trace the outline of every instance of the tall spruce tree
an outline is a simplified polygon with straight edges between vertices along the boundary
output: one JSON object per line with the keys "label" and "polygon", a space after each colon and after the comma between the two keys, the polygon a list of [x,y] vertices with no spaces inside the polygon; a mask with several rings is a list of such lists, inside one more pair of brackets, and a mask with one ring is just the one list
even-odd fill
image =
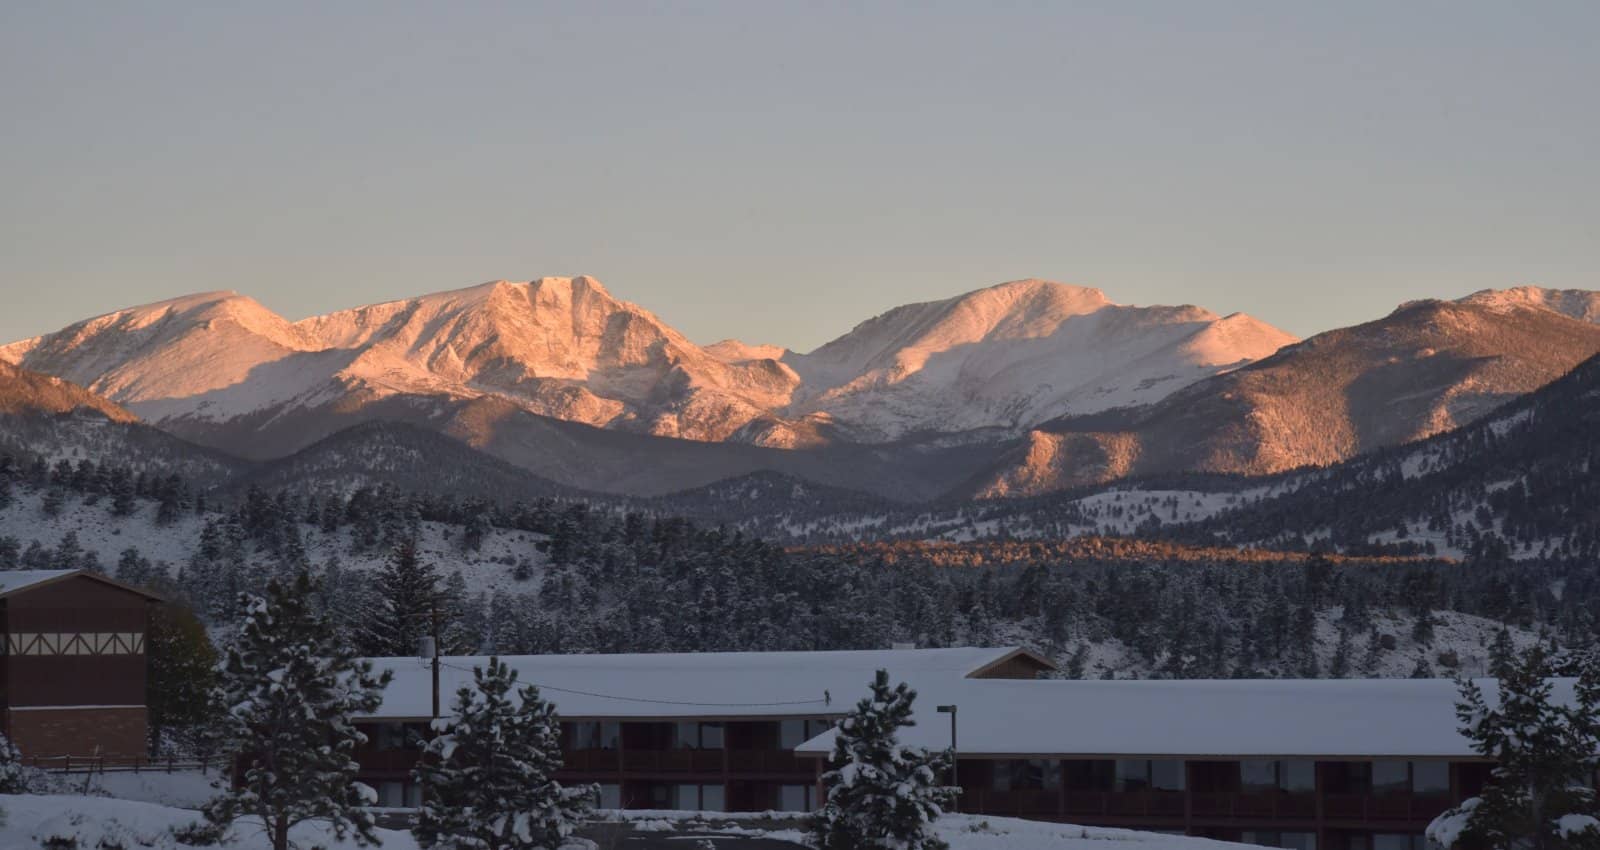
{"label": "tall spruce tree", "polygon": [[394,547],[374,583],[377,597],[362,639],[366,655],[380,657],[417,655],[420,638],[432,634],[433,617],[446,618],[439,576],[433,567],[421,559],[414,541],[408,540]]}
{"label": "tall spruce tree", "polygon": [[593,785],[566,789],[552,777],[563,766],[559,719],[552,704],[543,700],[533,685],[517,688],[518,674],[497,658],[491,658],[487,668],[474,668],[474,686],[459,689],[449,718],[435,721],[436,733],[414,771],[416,779],[426,790],[424,805],[414,832],[422,846],[461,850],[557,850],[592,804],[599,790]]}
{"label": "tall spruce tree", "polygon": [[819,850],[943,850],[948,846],[928,828],[955,799],[959,789],[942,785],[940,780],[950,768],[950,754],[900,746],[897,730],[913,725],[912,710],[916,694],[903,682],[891,688],[887,671],[879,670],[871,686],[871,693],[840,721],[828,771],[822,777],[828,801],[812,820],[812,835]]}
{"label": "tall spruce tree", "polygon": [[240,768],[238,784],[205,805],[206,817],[219,833],[244,814],[261,819],[274,850],[288,850],[290,829],[304,822],[325,822],[338,838],[353,835],[357,844],[375,843],[372,816],[361,807],[376,803],[374,790],[355,781],[358,766],[351,754],[367,738],[352,725],[352,714],[369,714],[377,710],[391,673],[374,676],[370,663],[356,659],[348,643],[341,640],[327,618],[311,607],[317,588],[307,573],[301,571],[291,583],[269,582],[266,597],[240,596],[244,625],[228,651],[220,674],[219,699],[227,708],[225,726]]}
{"label": "tall spruce tree", "polygon": [[1442,847],[1466,850],[1568,850],[1592,850],[1600,846],[1600,810],[1592,787],[1600,745],[1600,673],[1590,662],[1572,686],[1572,699],[1558,698],[1551,657],[1543,647],[1534,646],[1517,661],[1499,665],[1498,700],[1490,700],[1474,682],[1463,681],[1457,711],[1462,733],[1472,740],[1475,751],[1497,763],[1482,793],[1440,816],[1428,827],[1427,836]]}

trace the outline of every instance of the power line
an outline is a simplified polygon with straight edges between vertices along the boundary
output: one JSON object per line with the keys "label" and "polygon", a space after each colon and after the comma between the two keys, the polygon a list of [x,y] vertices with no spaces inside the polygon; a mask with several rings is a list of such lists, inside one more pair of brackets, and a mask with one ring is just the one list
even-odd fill
{"label": "power line", "polygon": [[[725,703],[684,701],[614,695],[541,684],[525,680],[523,684],[530,684],[544,691],[552,691],[605,699],[643,703],[697,707],[727,707],[736,708],[759,707],[773,707],[820,704],[829,706],[832,700],[828,696],[816,699],[766,702],[729,702]],[[473,673],[473,669],[451,664],[441,661],[441,665],[459,671]]]}

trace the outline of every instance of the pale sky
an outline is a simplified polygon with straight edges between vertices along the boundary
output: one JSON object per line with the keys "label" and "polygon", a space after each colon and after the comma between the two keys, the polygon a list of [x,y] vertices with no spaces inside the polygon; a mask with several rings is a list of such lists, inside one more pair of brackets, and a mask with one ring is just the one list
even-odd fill
{"label": "pale sky", "polygon": [[0,21],[0,342],[33,335],[97,313],[204,289],[238,289],[290,318],[504,278],[589,273],[703,343],[730,336],[807,350],[885,308],[1030,276],[1098,286],[1120,303],[1197,303],[1222,313],[1245,311],[1300,335],[1381,316],[1401,301],[1526,283],[1600,289],[1600,2],[1383,2],[697,3],[94,3],[6,0]]}

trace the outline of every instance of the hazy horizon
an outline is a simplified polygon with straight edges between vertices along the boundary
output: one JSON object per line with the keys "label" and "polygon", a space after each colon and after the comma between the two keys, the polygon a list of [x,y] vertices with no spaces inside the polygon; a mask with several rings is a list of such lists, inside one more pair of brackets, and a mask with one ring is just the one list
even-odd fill
{"label": "hazy horizon", "polygon": [[0,249],[0,343],[34,336],[99,313],[205,290],[236,289],[290,319],[495,280],[590,274],[702,344],[731,337],[807,351],[883,310],[1031,276],[1098,288],[1121,304],[1196,304],[1223,314],[1242,311],[1299,336],[1380,317],[1405,301],[1522,285],[1595,289],[1600,258],[1600,112],[1591,108],[1600,7],[1594,4],[1362,3],[1327,6],[1082,3],[1055,6],[877,5],[864,9],[705,3],[639,8],[366,5],[148,8],[12,3],[0,10],[0,107],[6,115]]}

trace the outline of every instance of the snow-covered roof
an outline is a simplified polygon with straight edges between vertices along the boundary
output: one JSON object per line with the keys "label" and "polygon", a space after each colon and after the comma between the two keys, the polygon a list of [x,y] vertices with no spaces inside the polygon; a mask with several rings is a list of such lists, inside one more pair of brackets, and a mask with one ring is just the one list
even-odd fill
{"label": "snow-covered roof", "polygon": [[[956,704],[958,712],[958,745],[961,753],[993,755],[1028,754],[1089,757],[1129,755],[1197,758],[1209,756],[1348,757],[1474,757],[1469,742],[1458,733],[1455,706],[1460,694],[1454,681],[1442,679],[1333,680],[1229,680],[1048,681],[921,679],[911,681],[919,692],[915,708],[916,727],[901,730],[901,743],[941,750],[950,744],[949,717],[935,712],[937,704]],[[832,730],[799,746],[798,753],[824,754],[832,750]],[[1572,680],[1559,680],[1555,690],[1556,699],[1571,700]],[[1493,680],[1479,682],[1492,703],[1496,692]]]}
{"label": "snow-covered roof", "polygon": [[[518,672],[520,682],[536,684],[563,716],[588,718],[817,716],[843,713],[866,693],[877,669],[886,669],[893,678],[915,681],[959,681],[1025,651],[1018,648],[963,648],[845,651],[616,654],[509,656],[501,659]],[[394,677],[374,718],[425,718],[431,715],[431,675],[429,663],[416,657],[371,658],[376,668],[393,670]],[[488,657],[449,657],[441,659],[441,709],[446,712],[457,689],[472,682],[472,667],[487,665]]]}
{"label": "snow-covered roof", "polygon": [[22,570],[0,571],[0,597],[5,597],[22,590],[50,583],[81,574],[97,581],[153,599],[160,600],[158,596],[142,589],[128,585],[94,573],[79,569],[68,569],[64,570]]}

